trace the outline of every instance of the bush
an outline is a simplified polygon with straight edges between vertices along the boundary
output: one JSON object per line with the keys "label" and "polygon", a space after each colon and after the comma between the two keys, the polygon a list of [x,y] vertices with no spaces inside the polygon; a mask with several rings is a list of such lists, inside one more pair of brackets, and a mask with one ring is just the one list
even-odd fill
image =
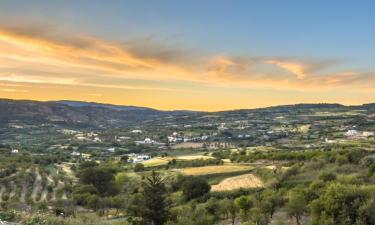
{"label": "bush", "polygon": [[327,182],[331,181],[336,180],[337,177],[336,174],[327,172],[323,172],[319,177],[319,179],[321,179],[323,181]]}
{"label": "bush", "polygon": [[7,212],[0,212],[0,220],[8,221],[12,221],[16,219],[17,215],[14,211],[11,211]]}
{"label": "bush", "polygon": [[144,166],[144,165],[140,163],[136,163],[138,164],[135,164],[134,168],[134,172],[138,172],[143,171],[145,167]]}
{"label": "bush", "polygon": [[196,198],[201,197],[205,195],[209,192],[211,187],[205,179],[198,177],[190,177],[186,179],[183,184],[182,187],[183,194],[186,200],[190,200]]}

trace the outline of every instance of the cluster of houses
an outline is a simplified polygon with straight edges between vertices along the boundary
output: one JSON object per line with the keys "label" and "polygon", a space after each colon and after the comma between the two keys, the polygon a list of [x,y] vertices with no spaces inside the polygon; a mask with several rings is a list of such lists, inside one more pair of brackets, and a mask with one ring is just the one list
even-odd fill
{"label": "cluster of houses", "polygon": [[102,142],[102,141],[97,133],[91,132],[85,133],[77,131],[69,130],[62,130],[62,133],[67,134],[74,134],[74,138],[80,141],[90,141],[98,143]]}
{"label": "cluster of houses", "polygon": [[150,156],[146,154],[137,154],[133,153],[128,155],[128,162],[136,163],[140,163],[147,160],[151,159],[151,156]]}
{"label": "cluster of houses", "polygon": [[353,138],[365,138],[374,137],[375,135],[375,133],[371,131],[365,131],[361,132],[354,129],[350,129],[352,130],[348,130],[345,134],[346,137]]}
{"label": "cluster of houses", "polygon": [[159,142],[158,142],[150,138],[147,138],[147,136],[144,140],[140,141],[135,141],[135,144],[139,146],[140,145],[147,145],[158,146],[162,146],[166,144]]}
{"label": "cluster of houses", "polygon": [[76,152],[78,151],[74,151],[69,154],[74,157],[79,157],[83,159],[87,160],[91,158],[91,154]]}

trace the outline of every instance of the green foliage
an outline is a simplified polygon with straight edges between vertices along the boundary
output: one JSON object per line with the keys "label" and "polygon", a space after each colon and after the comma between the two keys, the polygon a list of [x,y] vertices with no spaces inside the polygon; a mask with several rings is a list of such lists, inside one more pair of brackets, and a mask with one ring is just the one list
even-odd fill
{"label": "green foliage", "polygon": [[202,197],[206,195],[210,190],[211,187],[210,186],[206,180],[200,177],[190,177],[186,178],[182,185],[182,191],[185,198],[188,201],[192,199]]}
{"label": "green foliage", "polygon": [[175,217],[175,219],[167,222],[166,225],[214,225],[215,223],[215,216],[209,213],[205,206],[201,205],[189,204],[189,205],[176,208],[172,210],[173,217]]}
{"label": "green foliage", "polygon": [[333,181],[336,180],[337,177],[336,174],[329,172],[324,172],[319,175],[319,179],[320,179],[325,182]]}
{"label": "green foliage", "polygon": [[1,220],[8,221],[14,221],[18,216],[18,214],[14,211],[0,211],[0,222]]}
{"label": "green foliage", "polygon": [[249,219],[248,217],[249,217],[250,210],[254,205],[254,201],[251,197],[247,196],[243,196],[236,198],[234,201],[238,208],[239,208],[240,212],[240,214],[243,220],[245,220],[245,221]]}
{"label": "green foliage", "polygon": [[311,203],[312,215],[312,225],[325,224],[338,224],[343,225],[356,224],[360,225],[375,224],[374,215],[374,208],[375,204],[374,201],[375,187],[371,186],[360,186],[348,185],[333,183],[327,187],[325,193]]}
{"label": "green foliage", "polygon": [[219,159],[204,159],[186,160],[176,160],[174,159],[169,162],[168,163],[168,167],[171,168],[175,168],[194,167],[201,167],[211,165],[222,165],[223,163],[223,161]]}
{"label": "green foliage", "polygon": [[286,205],[286,210],[289,216],[294,217],[296,221],[296,224],[299,225],[301,224],[301,218],[304,213],[305,213],[307,204],[305,197],[305,195],[300,189],[297,189],[290,191],[288,201]]}
{"label": "green foliage", "polygon": [[37,214],[35,215],[34,215],[26,221],[25,225],[47,225],[47,220],[45,215]]}
{"label": "green foliage", "polygon": [[159,225],[163,225],[167,221],[169,217],[169,203],[167,199],[167,192],[164,179],[158,174],[153,170],[152,173],[149,177],[147,177],[145,182],[143,182],[143,187],[144,191],[142,192],[144,204],[144,208],[138,210],[142,210],[141,214],[143,221],[147,224]]}
{"label": "green foliage", "polygon": [[136,163],[134,167],[134,172],[139,172],[144,171],[145,167],[142,163]]}
{"label": "green foliage", "polygon": [[91,167],[83,169],[79,174],[80,182],[83,184],[93,185],[101,196],[109,195],[113,195],[117,193],[117,191],[114,184],[114,171],[111,170],[107,168],[103,168],[96,166],[92,167]]}

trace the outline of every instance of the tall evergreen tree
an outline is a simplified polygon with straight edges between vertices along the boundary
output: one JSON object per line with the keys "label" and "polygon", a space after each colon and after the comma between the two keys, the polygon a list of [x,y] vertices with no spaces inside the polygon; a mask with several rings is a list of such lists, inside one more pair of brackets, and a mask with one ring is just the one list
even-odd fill
{"label": "tall evergreen tree", "polygon": [[167,198],[167,191],[165,185],[164,179],[157,173],[154,170],[151,175],[147,177],[145,182],[143,184],[144,212],[143,210],[142,217],[143,221],[148,225],[163,225],[167,220],[169,216],[169,207],[170,205]]}

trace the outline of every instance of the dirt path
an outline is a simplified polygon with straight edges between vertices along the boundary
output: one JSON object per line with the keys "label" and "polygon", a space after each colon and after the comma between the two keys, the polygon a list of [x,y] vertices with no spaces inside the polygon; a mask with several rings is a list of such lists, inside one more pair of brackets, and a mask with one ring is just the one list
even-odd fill
{"label": "dirt path", "polygon": [[2,196],[6,189],[5,188],[2,184],[0,187],[0,203],[1,203],[3,199],[2,200]]}
{"label": "dirt path", "polygon": [[53,179],[48,174],[47,177],[47,183],[42,192],[41,196],[40,201],[46,201],[48,196],[48,187],[49,185],[53,185],[54,183]]}
{"label": "dirt path", "polygon": [[41,184],[42,178],[39,172],[38,167],[35,171],[36,178],[33,185],[33,190],[31,195],[31,199],[35,202],[39,202],[37,200],[38,193],[42,188]]}
{"label": "dirt path", "polygon": [[65,185],[65,183],[61,181],[60,182],[59,180],[57,185],[53,190],[51,200],[52,201],[56,201],[56,192],[60,189],[62,189]]}
{"label": "dirt path", "polygon": [[26,198],[27,188],[27,184],[24,180],[24,182],[22,182],[22,187],[20,199],[20,202],[24,203]]}
{"label": "dirt path", "polygon": [[10,185],[11,187],[11,191],[9,195],[9,199],[12,199],[16,194],[17,187],[15,183],[13,182],[15,181],[11,181]]}

